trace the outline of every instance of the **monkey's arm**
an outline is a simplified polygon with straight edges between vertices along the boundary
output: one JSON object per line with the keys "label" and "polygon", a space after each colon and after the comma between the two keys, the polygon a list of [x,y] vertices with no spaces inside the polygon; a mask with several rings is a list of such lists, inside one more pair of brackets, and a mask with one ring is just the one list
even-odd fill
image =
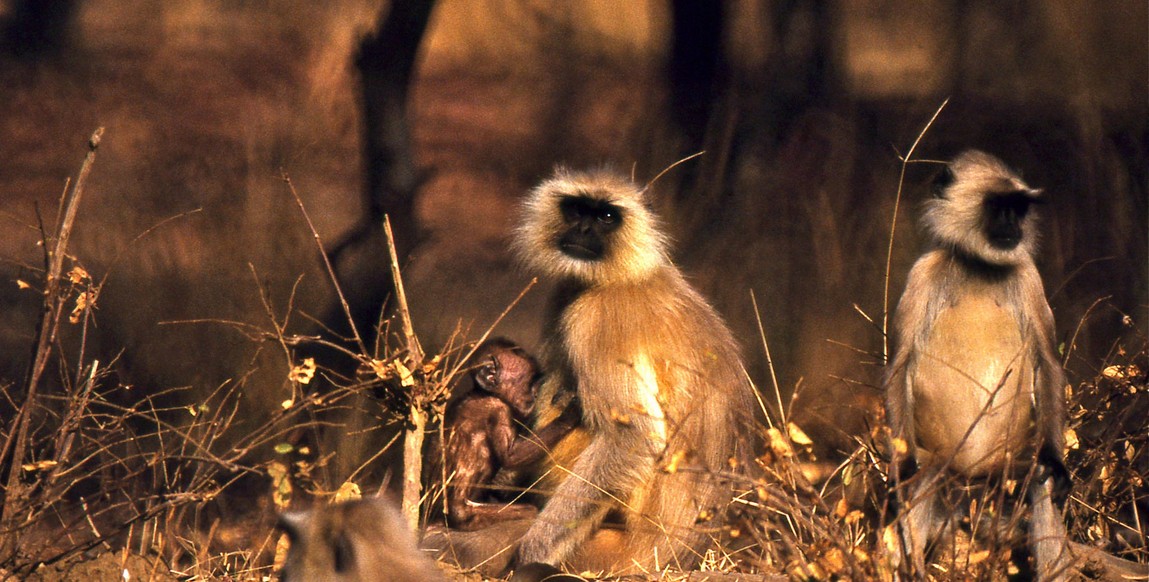
{"label": "monkey's arm", "polygon": [[474,512],[471,504],[479,487],[489,482],[496,468],[496,460],[493,456],[496,441],[499,437],[496,430],[487,431],[489,426],[511,425],[512,421],[509,408],[493,397],[464,398],[452,412],[447,445],[443,455],[449,483],[446,501],[449,523],[454,527],[465,527],[473,517]]}
{"label": "monkey's arm", "polygon": [[503,468],[517,470],[538,462],[564,437],[579,425],[581,418],[581,408],[578,403],[577,399],[573,399],[566,407],[558,418],[539,429],[532,435],[525,435],[515,438],[506,449],[497,451],[500,456]]}
{"label": "monkey's arm", "polygon": [[656,469],[658,457],[666,450],[668,429],[666,419],[657,398],[659,387],[657,375],[649,356],[640,353],[628,358],[620,358],[614,365],[575,371],[588,381],[579,383],[579,394],[583,409],[583,417],[592,435],[591,441],[569,470],[569,475],[562,481],[522,540],[518,554],[518,563],[544,562],[555,565],[567,559],[596,529],[609,511],[619,503],[625,503],[643,483],[649,482]]}
{"label": "monkey's arm", "polygon": [[928,282],[931,278],[930,270],[935,262],[935,256],[932,252],[916,262],[908,277],[906,286],[895,313],[892,335],[895,348],[892,359],[888,365],[883,383],[886,399],[886,413],[891,432],[891,476],[895,483],[907,478],[916,471],[915,451],[916,433],[914,418],[911,367],[914,341],[928,324],[927,320],[930,294]]}
{"label": "monkey's arm", "polygon": [[1030,268],[1024,272],[1022,280],[1024,284],[1023,295],[1026,299],[1030,318],[1034,325],[1036,358],[1034,401],[1037,431],[1039,439],[1038,462],[1049,471],[1054,479],[1054,497],[1060,504],[1067,496],[1071,485],[1068,471],[1064,464],[1065,425],[1066,419],[1064,390],[1066,379],[1062,365],[1056,353],[1055,327],[1052,312],[1045,298],[1044,289],[1036,269]]}

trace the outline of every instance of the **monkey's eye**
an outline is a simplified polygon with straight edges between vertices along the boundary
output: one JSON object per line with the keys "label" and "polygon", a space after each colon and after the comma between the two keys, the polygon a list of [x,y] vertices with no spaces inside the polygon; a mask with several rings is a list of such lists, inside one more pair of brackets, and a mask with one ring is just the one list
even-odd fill
{"label": "monkey's eye", "polygon": [[342,573],[349,572],[354,566],[354,550],[351,542],[345,535],[341,535],[333,542],[332,553],[333,567],[336,573]]}
{"label": "monkey's eye", "polygon": [[597,217],[598,221],[604,224],[611,225],[617,222],[618,218],[618,212],[608,208],[600,211]]}

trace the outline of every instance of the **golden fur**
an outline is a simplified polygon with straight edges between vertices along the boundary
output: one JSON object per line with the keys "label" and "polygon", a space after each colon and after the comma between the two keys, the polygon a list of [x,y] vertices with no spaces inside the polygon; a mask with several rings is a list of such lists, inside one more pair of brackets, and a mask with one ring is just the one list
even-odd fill
{"label": "golden fur", "polygon": [[[556,449],[550,470],[557,487],[521,543],[519,561],[564,564],[578,571],[587,566],[619,571],[651,571],[669,566],[688,568],[697,562],[714,528],[699,516],[720,511],[731,498],[730,483],[714,474],[727,471],[751,435],[743,429],[754,404],[735,340],[718,314],[687,282],[668,257],[665,238],[639,187],[606,171],[580,173],[561,170],[530,193],[514,246],[524,264],[534,272],[558,279],[559,287],[547,331],[542,364],[548,375],[539,395],[540,405],[562,400],[563,394],[577,393],[583,409],[583,434],[570,437]],[[622,225],[608,236],[607,251],[599,261],[578,260],[563,253],[556,242],[565,227],[557,203],[570,196],[607,201],[621,209]],[[593,538],[619,532],[596,531],[610,512],[624,515],[622,540],[615,555],[581,552]]]}
{"label": "golden fur", "polygon": [[[935,247],[922,256],[912,269],[894,318],[893,335],[896,348],[884,382],[887,400],[887,417],[894,437],[908,449],[906,457],[895,454],[892,473],[914,471],[900,466],[915,461],[919,475],[903,484],[899,496],[906,506],[900,519],[904,551],[920,575],[924,573],[924,550],[948,518],[936,502],[937,488],[947,471],[968,477],[1023,474],[1038,461],[1062,468],[1065,376],[1054,349],[1054,321],[1034,262],[1036,217],[1031,209],[1021,221],[1022,240],[1008,251],[991,245],[986,238],[985,199],[1002,191],[1036,194],[997,158],[973,150],[957,157],[951,164],[953,180],[937,198],[927,203],[923,223]],[[1041,578],[1057,579],[1069,563],[1064,551],[1065,531],[1060,513],[1051,502],[1052,479],[1040,472],[1028,495],[1033,508],[1030,535]]]}

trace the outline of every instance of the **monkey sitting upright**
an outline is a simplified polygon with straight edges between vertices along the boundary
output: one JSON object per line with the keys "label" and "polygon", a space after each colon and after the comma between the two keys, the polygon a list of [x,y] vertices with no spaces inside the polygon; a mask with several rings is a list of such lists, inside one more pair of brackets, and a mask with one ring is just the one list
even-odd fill
{"label": "monkey sitting upright", "polygon": [[579,425],[580,412],[576,402],[571,402],[557,419],[531,435],[520,434],[519,428],[527,427],[534,405],[536,388],[542,376],[537,361],[515,343],[503,338],[495,338],[480,344],[472,360],[477,367],[470,373],[472,390],[448,408],[446,418],[447,438],[442,457],[446,467],[447,485],[446,500],[448,523],[452,528],[464,530],[480,529],[498,521],[533,517],[538,512],[534,506],[518,503],[483,502],[484,491],[500,469],[516,470],[539,461],[553,445]]}
{"label": "monkey sitting upright", "polygon": [[968,151],[955,158],[938,177],[924,214],[923,225],[935,246],[914,264],[896,312],[892,332],[896,348],[884,382],[887,417],[893,436],[891,475],[897,487],[902,553],[918,576],[925,576],[925,549],[941,534],[951,517],[937,498],[948,471],[964,477],[992,476],[1017,477],[1034,468],[1027,495],[1031,506],[1029,541],[1039,579],[1066,578],[1071,562],[1062,515],[1051,499],[1055,483],[1068,486],[1068,474],[1063,463],[1065,417],[1063,395],[1065,376],[1054,349],[1054,322],[1034,260],[1037,232],[1032,205],[1043,201],[1042,192],[1029,187],[998,159],[978,151]]}
{"label": "monkey sitting upright", "polygon": [[[561,480],[523,538],[516,557],[519,569],[537,562],[578,571],[591,568],[616,574],[660,572],[668,566],[689,570],[705,552],[720,524],[721,512],[734,496],[729,476],[732,468],[740,470],[753,433],[748,427],[754,410],[752,389],[743,369],[740,350],[725,322],[670,260],[667,238],[649,205],[647,189],[609,171],[574,172],[561,169],[530,193],[514,241],[516,252],[530,270],[557,280],[557,290],[549,313],[544,360],[549,372],[540,394],[577,392],[583,411],[583,427],[578,438],[564,440],[545,472]],[[622,515],[623,530],[601,528],[610,513]]]}

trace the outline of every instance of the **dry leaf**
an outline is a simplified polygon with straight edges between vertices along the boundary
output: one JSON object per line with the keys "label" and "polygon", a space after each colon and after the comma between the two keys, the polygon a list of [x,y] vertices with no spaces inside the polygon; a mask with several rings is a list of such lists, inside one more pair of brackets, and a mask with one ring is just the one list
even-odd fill
{"label": "dry leaf", "polygon": [[75,266],[68,272],[67,277],[73,284],[80,284],[87,280],[90,280],[90,275],[82,266]]}
{"label": "dry leaf", "polygon": [[33,287],[25,281],[17,279],[16,283],[19,289],[23,290],[24,289],[30,289]]}
{"label": "dry leaf", "polygon": [[1074,429],[1070,428],[1067,428],[1064,434],[1066,451],[1079,449],[1080,444],[1077,435]]}
{"label": "dry leaf", "polygon": [[1124,372],[1120,366],[1115,365],[1111,365],[1103,369],[1101,375],[1106,378],[1116,380],[1125,378]]}
{"label": "dry leaf", "polygon": [[438,367],[442,359],[442,355],[435,355],[430,361],[425,363],[422,367],[422,371],[425,376],[427,376],[434,372]]}
{"label": "dry leaf", "polygon": [[835,574],[841,572],[845,567],[845,561],[843,552],[838,547],[833,547],[822,556],[821,563],[830,574]]}
{"label": "dry leaf", "polygon": [[389,367],[385,361],[376,359],[372,359],[369,363],[371,368],[379,379],[388,380],[394,376],[393,370]]}
{"label": "dry leaf", "polygon": [[991,554],[990,550],[981,550],[983,551],[972,552],[969,556],[968,562],[971,566],[982,562],[989,558]]}
{"label": "dry leaf", "polygon": [[849,504],[846,498],[841,498],[835,505],[834,513],[837,517],[841,518],[845,518],[849,511]]}
{"label": "dry leaf", "polygon": [[674,453],[663,468],[665,472],[673,474],[678,471],[679,466],[686,456],[686,452],[683,450],[679,450]]}
{"label": "dry leaf", "polygon": [[76,304],[69,316],[70,323],[74,324],[78,323],[84,312],[94,306],[96,298],[95,292],[91,290],[87,290],[78,294],[76,298]]}
{"label": "dry leaf", "polygon": [[768,443],[770,448],[775,455],[779,457],[788,458],[793,456],[793,451],[788,441],[776,427],[771,427],[766,432]]}
{"label": "dry leaf", "polygon": [[346,501],[357,500],[361,498],[361,491],[359,487],[356,483],[349,481],[343,483],[335,494],[333,500],[334,503],[338,503]]}
{"label": "dry leaf", "polygon": [[281,511],[287,509],[290,504],[292,492],[292,487],[287,466],[277,461],[273,461],[267,464],[267,471],[272,480],[273,488],[273,502],[277,509]]}
{"label": "dry leaf", "polygon": [[59,464],[55,461],[51,460],[44,460],[34,463],[28,464],[24,464],[21,466],[24,471],[30,472],[39,471],[55,467]]}
{"label": "dry leaf", "polygon": [[813,442],[806,433],[795,424],[791,422],[787,424],[787,430],[791,441],[796,444],[804,446],[808,446],[813,445]]}
{"label": "dry leaf", "polygon": [[400,360],[396,359],[392,361],[391,366],[400,378],[400,384],[404,387],[411,387],[416,383],[412,372]]}
{"label": "dry leaf", "polygon": [[284,565],[286,562],[286,558],[290,545],[290,541],[286,533],[280,535],[275,548],[273,560],[273,571],[278,572],[282,570]]}
{"label": "dry leaf", "polygon": [[289,380],[301,384],[308,384],[314,377],[316,370],[316,366],[314,358],[305,358],[302,363],[292,368],[289,374]]}

